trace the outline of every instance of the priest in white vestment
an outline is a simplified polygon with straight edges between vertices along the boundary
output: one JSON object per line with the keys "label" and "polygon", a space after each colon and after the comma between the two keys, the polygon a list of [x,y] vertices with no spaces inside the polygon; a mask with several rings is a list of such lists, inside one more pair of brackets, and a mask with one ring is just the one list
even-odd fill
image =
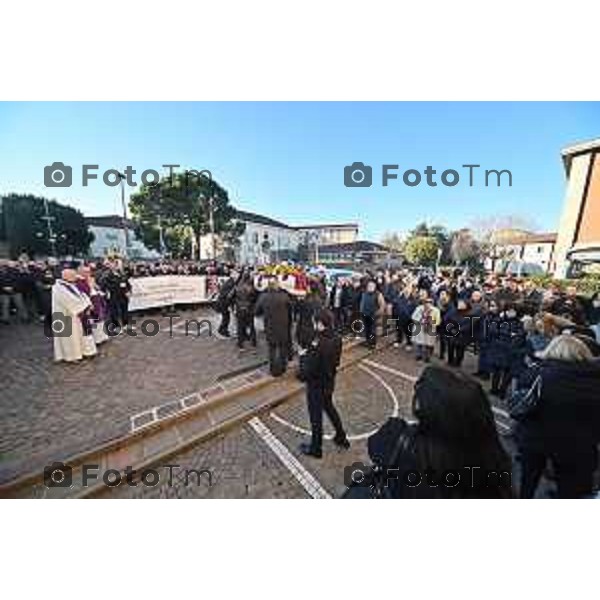
{"label": "priest in white vestment", "polygon": [[52,324],[54,348],[54,361],[76,362],[85,357],[95,356],[96,348],[91,332],[85,332],[81,317],[85,311],[91,307],[91,302],[88,296],[79,290],[75,284],[77,280],[77,272],[72,269],[63,269],[62,278],[57,280],[52,288]]}

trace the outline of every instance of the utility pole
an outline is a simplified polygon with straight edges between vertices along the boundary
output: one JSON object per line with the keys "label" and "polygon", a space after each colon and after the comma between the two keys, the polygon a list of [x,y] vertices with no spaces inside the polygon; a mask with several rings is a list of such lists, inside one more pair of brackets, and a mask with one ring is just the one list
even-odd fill
{"label": "utility pole", "polygon": [[52,221],[55,218],[50,216],[48,200],[44,197],[44,206],[45,216],[41,218],[46,221],[48,234],[48,238],[50,242],[52,251],[52,256],[56,258],[56,238],[53,231],[52,225]]}
{"label": "utility pole", "polygon": [[208,200],[209,210],[209,223],[211,235],[212,253],[212,259],[216,261],[216,244],[215,233],[214,210],[214,199],[211,195]]}

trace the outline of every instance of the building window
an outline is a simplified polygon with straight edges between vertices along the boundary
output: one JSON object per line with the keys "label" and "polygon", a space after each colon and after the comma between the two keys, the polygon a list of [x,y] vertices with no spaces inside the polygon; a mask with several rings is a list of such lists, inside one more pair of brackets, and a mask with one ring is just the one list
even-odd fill
{"label": "building window", "polygon": [[254,244],[257,245],[259,242],[259,234],[256,232],[254,232],[253,237]]}

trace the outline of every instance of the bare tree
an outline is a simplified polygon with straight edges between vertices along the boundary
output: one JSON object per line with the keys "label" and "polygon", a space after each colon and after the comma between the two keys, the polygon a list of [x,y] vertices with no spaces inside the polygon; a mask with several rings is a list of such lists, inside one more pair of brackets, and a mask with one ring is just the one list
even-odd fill
{"label": "bare tree", "polygon": [[396,232],[386,232],[381,239],[381,243],[388,248],[395,251],[402,251],[404,247],[404,243],[400,235]]}
{"label": "bare tree", "polygon": [[532,219],[519,215],[495,215],[497,216],[480,217],[475,219],[470,223],[469,228],[475,239],[481,243],[487,244],[496,242],[496,238],[501,237],[504,233],[508,237],[516,238],[520,236],[524,236],[538,230],[538,227]]}
{"label": "bare tree", "polygon": [[450,257],[455,264],[466,264],[478,262],[482,257],[481,247],[469,229],[465,228],[453,233],[450,242]]}
{"label": "bare tree", "polygon": [[533,219],[519,215],[497,215],[495,216],[483,217],[475,219],[470,226],[473,235],[480,247],[481,255],[491,258],[494,267],[499,260],[505,262],[517,258],[515,249],[525,237],[539,229]]}

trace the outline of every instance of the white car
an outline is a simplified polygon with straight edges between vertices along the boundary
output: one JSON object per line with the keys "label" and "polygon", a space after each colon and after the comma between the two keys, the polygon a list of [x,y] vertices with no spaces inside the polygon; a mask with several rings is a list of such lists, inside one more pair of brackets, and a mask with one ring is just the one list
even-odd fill
{"label": "white car", "polygon": [[516,261],[511,261],[507,266],[505,271],[506,275],[510,275],[518,277],[527,277],[531,276],[544,275],[545,273],[544,269],[539,264]]}

